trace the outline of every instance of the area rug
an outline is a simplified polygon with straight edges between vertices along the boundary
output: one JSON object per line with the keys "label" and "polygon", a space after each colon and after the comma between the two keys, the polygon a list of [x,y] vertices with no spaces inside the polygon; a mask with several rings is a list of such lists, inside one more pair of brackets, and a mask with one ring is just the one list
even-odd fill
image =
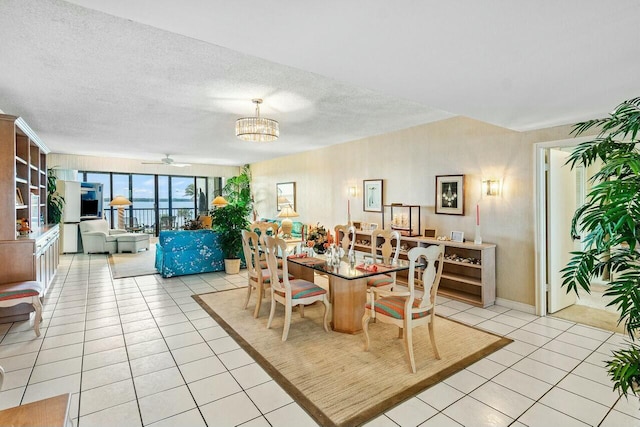
{"label": "area rug", "polygon": [[413,331],[417,373],[411,374],[406,360],[402,340],[397,338],[397,327],[380,323],[370,323],[371,348],[369,352],[363,351],[364,334],[353,335],[324,331],[322,327],[323,305],[317,304],[304,308],[304,318],[294,312],[287,342],[281,342],[284,314],[280,304],[270,330],[266,328],[270,303],[262,304],[260,318],[254,319],[252,303],[247,311],[242,309],[247,289],[236,289],[192,296],[275,380],[322,426],[349,426],[362,424],[408,398],[468,366],[509,343],[511,340],[440,317],[435,321],[435,333],[441,360],[435,359],[428,336],[428,329],[424,326]]}
{"label": "area rug", "polygon": [[619,315],[616,313],[582,305],[574,304],[549,316],[554,317],[574,322],[587,325],[606,330],[623,334],[626,334],[624,324],[618,324]]}
{"label": "area rug", "polygon": [[155,274],[159,273],[155,267],[155,244],[150,244],[149,249],[135,253],[116,253],[109,255],[108,259],[112,277],[115,279]]}

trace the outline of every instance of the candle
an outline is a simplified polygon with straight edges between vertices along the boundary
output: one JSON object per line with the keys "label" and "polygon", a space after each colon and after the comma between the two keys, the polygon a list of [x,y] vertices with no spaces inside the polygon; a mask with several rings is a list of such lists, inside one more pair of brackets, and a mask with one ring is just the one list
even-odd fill
{"label": "candle", "polygon": [[477,204],[476,207],[476,225],[479,226],[480,224],[480,217],[479,208],[479,204]]}
{"label": "candle", "polygon": [[348,200],[347,210],[348,214],[348,217],[350,217],[350,200]]}

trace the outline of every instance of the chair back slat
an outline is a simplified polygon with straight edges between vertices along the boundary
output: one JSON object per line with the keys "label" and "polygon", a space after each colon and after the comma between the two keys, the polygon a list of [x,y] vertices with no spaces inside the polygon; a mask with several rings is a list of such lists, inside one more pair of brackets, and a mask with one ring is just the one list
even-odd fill
{"label": "chair back slat", "polygon": [[262,274],[260,266],[260,253],[259,238],[256,232],[246,230],[242,230],[242,238],[243,248],[248,274],[253,277],[257,277]]}
{"label": "chair back slat", "polygon": [[410,250],[407,255],[410,264],[408,276],[408,288],[409,288],[411,304],[415,298],[415,272],[419,259],[423,258],[426,265],[422,272],[422,280],[424,289],[424,293],[419,305],[420,308],[431,306],[435,305],[435,299],[441,276],[443,265],[444,245],[432,245],[428,247],[415,247]]}
{"label": "chair back slat", "polygon": [[[270,284],[272,291],[284,292],[288,298],[291,298],[291,286],[288,277],[288,265],[286,259],[288,254],[286,242],[282,239],[277,237],[274,237],[264,234],[259,238],[262,242],[266,255],[267,264],[270,275]],[[280,253],[283,259],[281,272],[282,276],[282,280],[280,280],[278,273],[278,268],[277,257]]]}
{"label": "chair back slat", "polygon": [[[381,229],[372,231],[371,244],[371,252],[374,260],[381,256],[384,264],[395,264],[398,259],[400,251],[400,233],[396,230],[379,230]],[[382,246],[378,249],[377,244],[378,237],[383,238]],[[395,239],[395,248],[393,243]],[[378,254],[378,250],[380,250],[380,254]]]}
{"label": "chair back slat", "polygon": [[336,225],[334,229],[335,230],[336,242],[339,245],[344,249],[345,253],[348,253],[354,249],[356,233],[354,225]]}

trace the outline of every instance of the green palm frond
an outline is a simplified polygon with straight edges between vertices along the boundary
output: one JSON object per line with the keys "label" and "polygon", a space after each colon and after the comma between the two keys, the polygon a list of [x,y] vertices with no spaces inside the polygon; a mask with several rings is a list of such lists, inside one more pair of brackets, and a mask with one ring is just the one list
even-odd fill
{"label": "green palm frond", "polygon": [[[640,96],[620,104],[608,117],[577,123],[571,133],[578,136],[592,129],[599,129],[599,134],[591,140],[580,144],[574,149],[566,162],[573,168],[579,166],[587,167],[602,161],[599,170],[590,177],[589,181],[592,185],[584,204],[577,209],[572,220],[571,233],[583,235],[584,251],[573,252],[570,261],[562,271],[563,285],[570,291],[577,292],[580,287],[589,293],[592,278],[601,277],[604,272],[612,272],[612,278],[604,295],[610,298],[609,306],[614,306],[619,314],[619,323],[623,323],[630,339],[634,340],[640,325],[640,251],[638,245],[640,238],[640,153],[637,148],[640,125]],[[609,374],[616,390],[625,395],[629,392],[637,393],[635,386],[640,378],[640,348],[632,342],[629,348],[614,352],[612,360],[608,362]]]}

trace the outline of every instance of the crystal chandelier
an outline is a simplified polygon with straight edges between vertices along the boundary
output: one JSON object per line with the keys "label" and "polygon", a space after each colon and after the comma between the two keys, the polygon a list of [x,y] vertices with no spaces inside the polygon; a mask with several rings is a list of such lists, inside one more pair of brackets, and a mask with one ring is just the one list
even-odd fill
{"label": "crystal chandelier", "polygon": [[256,112],[255,117],[246,117],[237,119],[236,124],[236,136],[241,139],[246,141],[267,142],[276,140],[279,136],[279,125],[277,121],[271,119],[260,117],[260,111],[259,109],[262,99],[253,99],[252,102],[256,104]]}

